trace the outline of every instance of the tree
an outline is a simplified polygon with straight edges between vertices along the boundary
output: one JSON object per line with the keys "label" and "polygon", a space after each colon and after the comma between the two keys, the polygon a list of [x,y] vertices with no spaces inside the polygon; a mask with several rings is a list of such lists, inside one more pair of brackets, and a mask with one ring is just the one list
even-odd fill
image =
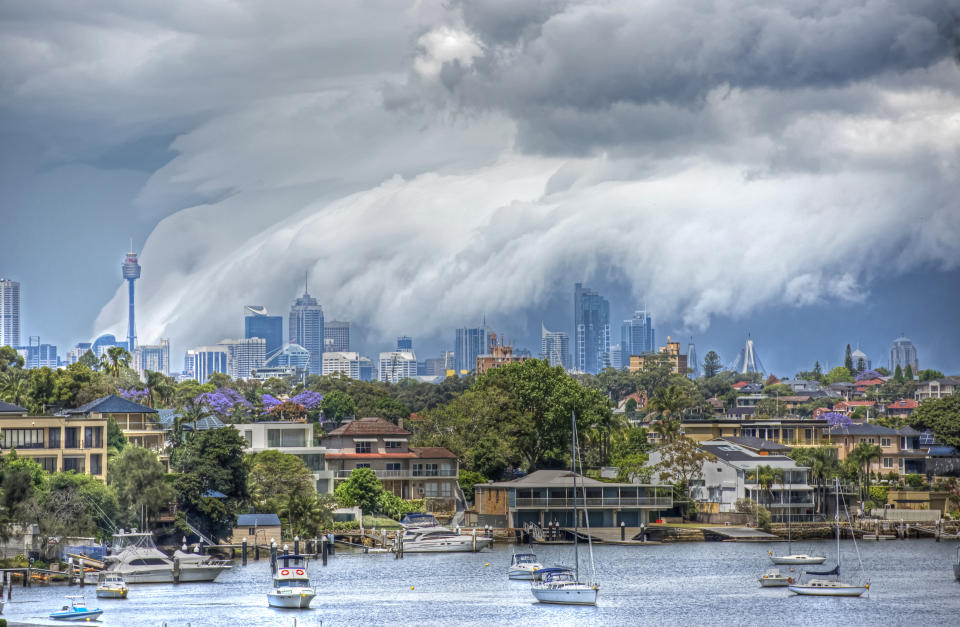
{"label": "tree", "polygon": [[857,359],[856,369],[856,373],[863,373],[866,369],[866,364],[865,359],[861,357]]}
{"label": "tree", "polygon": [[465,470],[460,470],[458,478],[458,483],[464,494],[465,499],[469,502],[472,502],[474,498],[474,486],[477,484],[482,484],[487,482],[487,478],[482,474],[478,472]]}
{"label": "tree", "polygon": [[313,475],[302,460],[295,455],[283,453],[275,450],[266,450],[247,456],[248,473],[247,478],[247,490],[254,506],[261,511],[277,513],[291,500],[307,500],[315,493]]}
{"label": "tree", "polygon": [[88,349],[79,359],[77,363],[81,364],[92,370],[96,370],[100,368],[101,363],[92,350]]}
{"label": "tree", "polygon": [[352,397],[348,394],[339,390],[335,390],[325,394],[320,406],[325,420],[335,423],[339,427],[343,421],[356,415],[356,405]]}
{"label": "tree", "polygon": [[10,346],[4,345],[0,347],[0,373],[6,372],[12,368],[22,368],[25,363],[24,358],[13,348]]}
{"label": "tree", "polygon": [[759,465],[749,476],[750,480],[756,482],[761,492],[765,493],[767,497],[767,504],[771,504],[773,500],[772,486],[777,483],[783,483],[784,475],[784,470],[781,468],[774,468],[769,465]]}
{"label": "tree", "polygon": [[159,405],[164,406],[168,405],[172,400],[175,389],[175,381],[171,378],[160,372],[147,370],[145,373],[148,396],[150,406],[155,408]]}
{"label": "tree", "polygon": [[714,351],[712,350],[707,352],[704,359],[703,366],[704,378],[708,379],[717,376],[723,368],[719,355]]}
{"label": "tree", "polygon": [[905,381],[910,382],[914,381],[914,375],[911,363],[907,365],[903,372],[903,377]]}
{"label": "tree", "polygon": [[922,369],[918,373],[919,382],[924,382],[939,379],[944,377],[943,373],[939,371],[931,369]]}
{"label": "tree", "polygon": [[904,375],[901,366],[897,364],[894,371],[893,380],[897,383],[904,383]]}
{"label": "tree", "polygon": [[879,445],[870,443],[866,441],[860,441],[849,453],[848,458],[864,470],[863,477],[865,478],[866,494],[869,494],[870,482],[870,462],[874,459],[879,460],[882,453],[882,449]]}
{"label": "tree", "polygon": [[852,357],[851,349],[851,345],[847,343],[845,351],[844,366],[850,375],[856,374]]}
{"label": "tree", "polygon": [[960,448],[960,394],[947,397],[924,400],[910,416],[909,421],[911,427],[922,430],[930,429],[936,441],[944,445]]}
{"label": "tree", "polygon": [[127,444],[127,440],[123,432],[112,415],[108,415],[107,424],[107,446],[112,452],[118,454],[122,452]]}
{"label": "tree", "polygon": [[348,479],[338,485],[335,491],[335,496],[342,507],[358,506],[365,513],[371,514],[378,511],[378,502],[380,495],[384,490],[382,484],[372,469],[368,468],[355,468]]}
{"label": "tree", "polygon": [[[232,530],[239,505],[247,499],[247,468],[243,458],[246,442],[238,430],[231,427],[191,433],[177,459],[177,469],[180,473],[174,481],[180,507],[184,515],[199,523],[213,539],[224,537]],[[213,491],[223,493],[223,499],[212,495]]]}
{"label": "tree", "polygon": [[170,504],[174,497],[173,489],[165,481],[166,470],[153,451],[137,446],[126,446],[122,452],[111,460],[108,469],[108,483],[116,492],[118,501],[125,514],[123,522],[127,524],[136,524],[142,513],[146,516],[141,527],[147,527],[150,516],[156,515],[160,509]]}
{"label": "tree", "polygon": [[853,383],[854,379],[852,373],[845,367],[839,366],[832,369],[824,378],[824,383],[829,384],[841,382]]}
{"label": "tree", "polygon": [[659,448],[660,460],[654,467],[653,472],[658,473],[660,481],[668,481],[685,489],[689,488],[691,482],[702,477],[702,470],[705,462],[715,459],[714,455],[702,450],[691,440],[685,437],[679,437]]}
{"label": "tree", "polygon": [[302,420],[306,418],[307,412],[303,406],[291,400],[288,400],[273,406],[269,411],[272,416],[280,420]]}
{"label": "tree", "polygon": [[685,389],[681,385],[674,384],[664,388],[659,388],[647,404],[647,409],[657,412],[662,416],[662,421],[656,429],[667,441],[675,440],[679,433],[684,410],[691,406],[692,402]]}
{"label": "tree", "polygon": [[823,379],[823,375],[822,371],[821,366],[818,360],[815,363],[813,371],[813,380],[820,381]]}
{"label": "tree", "polygon": [[818,493],[816,501],[818,513],[823,513],[822,507],[828,481],[839,474],[839,463],[836,448],[828,446],[820,447],[800,447],[792,449],[789,456],[796,461],[798,465],[810,468],[810,474]]}
{"label": "tree", "polygon": [[387,397],[379,400],[376,404],[376,411],[377,415],[388,421],[400,424],[401,420],[410,416],[411,412],[407,406],[397,400]]}
{"label": "tree", "polygon": [[101,358],[101,364],[104,369],[111,374],[115,380],[120,378],[121,371],[125,368],[129,367],[130,353],[122,346],[111,346]]}
{"label": "tree", "polygon": [[649,353],[644,355],[643,369],[637,375],[637,384],[639,389],[643,390],[648,398],[652,398],[657,390],[667,386],[673,374],[673,366],[668,355],[657,352],[655,353]]}

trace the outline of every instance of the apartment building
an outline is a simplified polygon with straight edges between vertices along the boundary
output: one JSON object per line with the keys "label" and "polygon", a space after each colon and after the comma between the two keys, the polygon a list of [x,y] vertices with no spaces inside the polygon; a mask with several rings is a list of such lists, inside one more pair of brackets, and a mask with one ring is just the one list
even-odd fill
{"label": "apartment building", "polygon": [[314,446],[313,424],[305,421],[295,421],[285,420],[233,425],[229,425],[238,430],[247,442],[247,452],[253,453],[268,450],[274,450],[299,457],[313,474],[316,491],[321,494],[331,493],[334,488],[334,473],[327,469],[326,457],[328,450],[323,446]]}

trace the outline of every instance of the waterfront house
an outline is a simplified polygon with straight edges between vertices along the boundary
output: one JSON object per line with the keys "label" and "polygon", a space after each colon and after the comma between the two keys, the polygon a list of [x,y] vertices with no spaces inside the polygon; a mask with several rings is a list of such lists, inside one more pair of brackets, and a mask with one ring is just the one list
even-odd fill
{"label": "waterfront house", "polygon": [[85,417],[91,419],[101,419],[105,421],[112,417],[123,433],[129,443],[154,451],[163,463],[168,464],[165,434],[157,419],[157,410],[116,395],[108,395],[76,408],[64,410],[62,414],[69,417]]}
{"label": "waterfront house", "polygon": [[428,511],[443,512],[454,511],[457,492],[458,460],[451,451],[438,447],[409,447],[410,431],[378,417],[366,417],[345,424],[326,435],[320,443],[327,449],[326,460],[335,482],[346,480],[355,468],[369,468],[373,470],[386,489],[405,499],[426,499]]}
{"label": "waterfront house", "polygon": [[681,430],[685,436],[695,441],[700,442],[723,438],[750,437],[771,441],[790,446],[817,446],[826,443],[826,436],[822,433],[827,421],[819,419],[791,417],[775,418],[755,418],[751,417],[739,418],[727,416],[714,418],[706,417],[685,417],[681,425]]}
{"label": "waterfront house", "polygon": [[[755,438],[732,438],[706,441],[698,443],[698,447],[711,455],[711,459],[703,462],[700,471],[700,478],[691,482],[690,495],[697,502],[699,510],[710,513],[736,512],[736,500],[747,498],[761,504],[770,511],[773,520],[778,521],[786,520],[788,511],[792,511],[793,520],[812,519],[815,510],[814,489],[808,482],[809,469],[798,465],[785,454],[790,448]],[[758,471],[759,466],[769,466],[783,473],[783,479],[765,489],[759,484]],[[655,450],[650,454],[649,465],[655,465],[661,461],[659,451]]]}
{"label": "waterfront house", "polygon": [[[539,470],[512,481],[483,483],[474,485],[475,509],[482,524],[490,524],[495,527],[522,528],[526,522],[542,526],[556,522],[563,527],[573,527],[574,480],[576,476],[578,505],[585,506],[590,527],[618,527],[622,523],[631,528],[647,524],[652,513],[673,508],[672,488],[655,485],[601,482],[566,470]],[[583,488],[587,494],[583,503]]]}
{"label": "waterfront house", "polygon": [[949,376],[919,383],[914,393],[914,400],[921,401],[931,398],[940,398],[950,396],[960,391],[960,376]]}
{"label": "waterfront house", "polygon": [[919,401],[912,399],[902,399],[888,404],[885,409],[886,416],[899,417],[908,417],[919,405]]}
{"label": "waterfront house", "polygon": [[106,420],[103,416],[72,415],[66,416],[29,416],[26,409],[4,402],[0,408],[0,453],[6,453],[15,448],[19,456],[34,459],[46,472],[69,471],[89,474],[101,479],[106,480],[107,466]]}
{"label": "waterfront house", "polygon": [[334,489],[333,472],[328,469],[326,463],[327,448],[323,446],[315,446],[313,434],[314,425],[303,420],[284,420],[282,421],[268,421],[231,425],[238,430],[246,441],[246,452],[253,453],[269,450],[274,450],[296,456],[301,459],[313,475],[316,491],[321,494],[331,493]]}
{"label": "waterfront house", "polygon": [[254,544],[269,545],[271,540],[276,540],[279,545],[281,541],[281,521],[276,513],[251,513],[239,514],[230,539],[230,544],[241,544],[244,537],[251,548]]}

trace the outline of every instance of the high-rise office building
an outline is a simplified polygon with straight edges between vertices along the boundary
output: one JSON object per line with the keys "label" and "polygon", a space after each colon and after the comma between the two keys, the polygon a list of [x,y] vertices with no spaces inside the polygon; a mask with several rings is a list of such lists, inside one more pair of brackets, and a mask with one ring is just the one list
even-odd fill
{"label": "high-rise office building", "polygon": [[187,351],[185,357],[185,371],[194,379],[202,383],[206,383],[210,376],[216,372],[228,374],[229,362],[229,350],[227,346],[218,345],[214,346],[201,346]]}
{"label": "high-rise office building", "polygon": [[298,370],[308,371],[311,358],[310,353],[303,347],[295,343],[291,343],[286,345],[271,358],[267,365],[275,367],[292,367]]}
{"label": "high-rise office building", "polygon": [[575,319],[575,368],[581,372],[595,374],[610,366],[610,338],[609,301],[594,291],[576,282],[574,293]]}
{"label": "high-rise office building", "polygon": [[56,345],[46,344],[41,344],[39,336],[30,336],[28,339],[28,346],[16,347],[17,351],[24,359],[24,368],[31,369],[44,367],[55,369],[59,367],[60,363]]}
{"label": "high-rise office building", "polygon": [[226,347],[228,351],[228,365],[227,372],[231,378],[245,380],[251,378],[254,372],[264,366],[266,353],[265,348],[266,343],[265,339],[258,337],[246,339],[224,339],[217,344]]}
{"label": "high-rise office building", "polygon": [[248,339],[255,338],[261,338],[265,340],[265,354],[268,359],[283,347],[283,329],[282,316],[269,316],[267,309],[260,305],[245,305],[243,309],[244,317],[244,338]]}
{"label": "high-rise office building", "polygon": [[131,242],[131,251],[126,254],[125,259],[122,265],[122,275],[124,279],[128,281],[128,297],[129,301],[128,322],[128,331],[127,350],[132,354],[136,346],[135,316],[134,295],[134,282],[141,277],[141,267],[138,262],[136,253],[132,249],[132,240]]}
{"label": "high-rise office building", "polygon": [[158,345],[138,345],[132,355],[132,368],[143,378],[146,371],[153,371],[168,374],[170,370],[170,350],[169,339],[161,339]]}
{"label": "high-rise office building", "polygon": [[91,350],[92,344],[89,342],[79,342],[66,354],[65,363],[68,364],[77,363],[86,352]]}
{"label": "high-rise office building", "polygon": [[359,379],[363,381],[372,381],[375,377],[375,364],[370,358],[361,356],[359,359]]}
{"label": "high-rise office building", "polygon": [[105,354],[110,347],[120,346],[126,349],[129,345],[127,342],[117,341],[116,337],[112,334],[106,333],[95,339],[91,347],[93,354],[98,358]]}
{"label": "high-rise office building", "polygon": [[413,378],[417,376],[417,362],[415,354],[411,351],[392,351],[379,353],[379,380],[391,383],[396,383],[405,378]]}
{"label": "high-rise office building", "polygon": [[14,281],[0,277],[0,346],[5,345],[15,347],[20,346],[21,316],[20,282]]}
{"label": "high-rise office building", "polygon": [[339,352],[325,352],[322,359],[322,373],[324,376],[336,373],[340,373],[349,378],[354,379],[360,379],[360,358],[357,352]]}
{"label": "high-rise office building", "polygon": [[655,350],[655,333],[652,323],[652,317],[649,312],[642,310],[637,310],[632,319],[624,320],[621,326],[621,347],[625,356],[625,367],[629,361],[629,356],[646,354]]}
{"label": "high-rise office building", "polygon": [[902,335],[894,340],[889,351],[889,370],[893,373],[898,365],[904,370],[909,364],[915,374],[919,371],[917,351],[911,340]]}
{"label": "high-rise office building", "polygon": [[700,374],[700,365],[698,361],[695,345],[691,336],[691,340],[687,348],[687,367],[690,371],[689,376],[692,380],[698,378]]}
{"label": "high-rise office building", "polygon": [[413,350],[413,339],[409,336],[401,336],[397,338],[397,351],[409,351]]}
{"label": "high-rise office building", "polygon": [[624,367],[623,362],[623,352],[620,344],[617,344],[610,347],[610,367],[618,369]]}
{"label": "high-rise office building", "polygon": [[305,292],[291,307],[288,326],[289,342],[300,345],[308,351],[310,356],[310,361],[308,368],[309,374],[320,374],[322,370],[322,353],[324,349],[324,319],[322,307],[318,303],[316,299],[309,295],[305,287]]}
{"label": "high-rise office building", "polygon": [[469,328],[465,327],[456,329],[454,349],[454,369],[459,376],[475,370],[477,356],[489,353],[490,346],[486,328]]}
{"label": "high-rise office building", "polygon": [[569,337],[566,332],[549,331],[542,323],[541,328],[541,349],[540,354],[541,358],[547,360],[550,366],[561,366],[565,369],[569,370],[571,366],[570,362]]}
{"label": "high-rise office building", "polygon": [[350,352],[350,321],[324,321],[324,329],[325,351],[336,352]]}

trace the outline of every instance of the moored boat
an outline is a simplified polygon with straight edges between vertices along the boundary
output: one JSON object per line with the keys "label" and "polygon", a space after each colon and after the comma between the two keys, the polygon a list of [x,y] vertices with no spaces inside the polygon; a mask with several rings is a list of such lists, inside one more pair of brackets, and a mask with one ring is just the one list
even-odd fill
{"label": "moored boat", "polygon": [[98,581],[95,595],[99,598],[104,598],[123,599],[127,598],[129,588],[121,575],[117,573],[109,572],[101,572],[98,577]]}
{"label": "moored boat", "polygon": [[172,583],[174,579],[174,564],[166,555],[157,549],[151,532],[139,532],[135,529],[129,532],[122,529],[114,535],[110,555],[106,557],[107,571],[121,575],[127,584],[142,583]]}
{"label": "moored boat", "polygon": [[315,590],[311,587],[307,569],[307,557],[302,555],[278,556],[278,565],[274,577],[274,587],[267,595],[268,604],[272,607],[294,609],[307,609],[316,595]]}
{"label": "moored boat", "polygon": [[538,562],[535,554],[529,553],[519,553],[512,556],[511,564],[508,569],[508,578],[515,580],[531,580],[536,578],[536,573],[544,567]]}
{"label": "moored boat", "polygon": [[821,564],[826,560],[826,556],[812,556],[804,554],[795,554],[779,556],[774,555],[772,552],[768,552],[773,563],[777,565],[816,565]]}
{"label": "moored boat", "polygon": [[770,569],[758,578],[758,580],[762,587],[785,587],[794,582],[792,577],[782,574],[779,569]]}
{"label": "moored boat", "polygon": [[201,555],[196,548],[192,554],[179,550],[175,551],[173,558],[175,580],[181,583],[188,582],[213,582],[223,571],[231,569],[232,565],[229,561],[216,559],[206,555]]}
{"label": "moored boat", "polygon": [[434,516],[427,514],[407,514],[401,521],[404,531],[402,535],[403,553],[442,552],[475,552],[493,546],[493,538],[472,534],[459,533],[448,528],[441,526]]}
{"label": "moored boat", "polygon": [[89,609],[82,595],[65,597],[71,600],[71,605],[65,605],[61,610],[49,613],[49,617],[54,620],[75,621],[88,621],[95,620],[103,614],[103,610],[99,608]]}

